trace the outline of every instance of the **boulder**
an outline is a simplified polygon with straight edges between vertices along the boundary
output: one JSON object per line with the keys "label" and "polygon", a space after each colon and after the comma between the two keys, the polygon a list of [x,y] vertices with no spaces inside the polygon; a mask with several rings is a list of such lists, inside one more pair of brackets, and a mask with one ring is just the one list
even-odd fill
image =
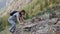
{"label": "boulder", "polygon": [[45,14],[40,16],[42,20],[50,19],[49,18],[49,14],[45,13]]}
{"label": "boulder", "polygon": [[51,27],[47,24],[45,24],[45,25],[38,28],[40,29],[36,31],[36,34],[51,34],[53,32],[49,32],[50,28]]}
{"label": "boulder", "polygon": [[54,30],[56,34],[60,34],[60,26],[59,25],[55,25],[51,28]]}
{"label": "boulder", "polygon": [[60,21],[58,21],[56,25],[60,25]]}
{"label": "boulder", "polygon": [[58,22],[58,18],[53,18],[49,20],[48,24],[53,25],[57,23]]}
{"label": "boulder", "polygon": [[56,33],[52,30],[44,30],[46,31],[42,30],[39,30],[35,33],[38,34],[54,34]]}

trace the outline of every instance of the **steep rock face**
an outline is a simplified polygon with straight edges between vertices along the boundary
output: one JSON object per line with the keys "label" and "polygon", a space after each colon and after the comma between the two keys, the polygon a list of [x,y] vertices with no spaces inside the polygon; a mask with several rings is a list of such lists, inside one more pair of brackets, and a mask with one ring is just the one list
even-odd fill
{"label": "steep rock face", "polygon": [[2,14],[7,6],[7,4],[11,1],[9,0],[0,0],[0,16]]}
{"label": "steep rock face", "polygon": [[11,11],[19,9],[20,7],[27,4],[31,2],[33,0],[10,0],[9,4],[8,2],[7,5],[7,9],[3,12],[5,12],[3,15],[3,16],[10,12]]}

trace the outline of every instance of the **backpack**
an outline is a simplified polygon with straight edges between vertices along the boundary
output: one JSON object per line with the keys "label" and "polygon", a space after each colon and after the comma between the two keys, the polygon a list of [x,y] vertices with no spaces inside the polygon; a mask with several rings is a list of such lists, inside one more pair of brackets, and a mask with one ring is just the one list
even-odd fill
{"label": "backpack", "polygon": [[11,16],[17,12],[19,11],[14,11],[10,13],[10,17]]}

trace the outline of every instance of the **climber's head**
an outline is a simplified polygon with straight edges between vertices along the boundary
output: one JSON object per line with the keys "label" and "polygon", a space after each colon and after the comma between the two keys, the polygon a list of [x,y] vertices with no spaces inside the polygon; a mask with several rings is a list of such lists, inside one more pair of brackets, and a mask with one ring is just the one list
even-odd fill
{"label": "climber's head", "polygon": [[18,13],[22,16],[23,14],[24,16],[26,12],[24,11],[26,10],[22,10]]}

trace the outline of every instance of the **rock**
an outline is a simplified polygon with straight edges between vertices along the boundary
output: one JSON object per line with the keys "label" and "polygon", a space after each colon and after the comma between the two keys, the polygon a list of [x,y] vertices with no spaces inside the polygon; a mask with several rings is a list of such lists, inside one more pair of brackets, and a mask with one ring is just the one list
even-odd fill
{"label": "rock", "polygon": [[59,31],[60,33],[60,26],[59,25],[55,25],[54,24],[53,29],[58,32]]}
{"label": "rock", "polygon": [[51,12],[53,13],[49,15],[51,16],[49,16],[51,20],[51,18],[56,18],[57,16],[55,12]]}
{"label": "rock", "polygon": [[60,18],[58,18],[58,21],[60,21]]}
{"label": "rock", "polygon": [[[43,32],[40,30],[41,31],[37,31],[36,34],[55,34],[57,33],[52,30],[48,30],[47,32]],[[45,31],[46,31],[46,30],[45,29]]]}
{"label": "rock", "polygon": [[36,24],[29,24],[24,26],[23,25],[23,29],[26,31],[31,31],[32,29],[33,28],[34,28]]}
{"label": "rock", "polygon": [[36,34],[48,34],[48,31],[50,28],[48,24],[44,24],[46,25],[39,27],[39,30],[36,31]]}
{"label": "rock", "polygon": [[60,21],[58,21],[56,25],[60,25]]}
{"label": "rock", "polygon": [[36,18],[35,16],[32,20],[32,23],[36,23],[34,22],[38,23],[39,21],[43,21],[42,20],[38,15]]}
{"label": "rock", "polygon": [[57,23],[58,22],[58,18],[53,18],[49,20],[48,24],[53,25]]}
{"label": "rock", "polygon": [[57,17],[60,17],[60,8],[58,13],[56,10],[56,13]]}
{"label": "rock", "polygon": [[47,28],[45,29],[43,29],[36,31],[36,34],[56,34],[56,33],[53,29]]}
{"label": "rock", "polygon": [[42,19],[43,20],[49,19],[49,14],[44,13],[46,14],[40,16]]}
{"label": "rock", "polygon": [[55,25],[51,28],[54,30],[56,34],[60,34],[60,26],[59,25]]}

